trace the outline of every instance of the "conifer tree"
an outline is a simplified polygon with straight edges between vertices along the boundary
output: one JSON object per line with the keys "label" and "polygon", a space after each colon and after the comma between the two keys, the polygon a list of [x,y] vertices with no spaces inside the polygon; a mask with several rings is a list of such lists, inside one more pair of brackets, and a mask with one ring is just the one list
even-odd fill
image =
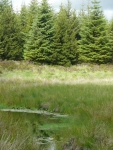
{"label": "conifer tree", "polygon": [[28,12],[28,8],[24,3],[21,8],[20,15],[20,20],[21,32],[23,33],[27,33],[29,31],[28,24],[28,19],[29,15]]}
{"label": "conifer tree", "polygon": [[20,21],[21,31],[24,36],[26,36],[26,35],[30,30],[32,25],[37,13],[38,13],[38,4],[37,0],[32,0],[29,6],[27,6],[24,4],[22,5],[20,13]]}
{"label": "conifer tree", "polygon": [[64,53],[64,56],[65,54],[67,61],[68,59],[67,65],[73,65],[77,63],[78,59],[78,47],[77,43],[78,27],[78,19],[76,15],[76,13],[74,10],[72,13],[71,8],[69,12],[68,10],[69,13],[67,13],[67,28],[65,32],[64,39],[63,49],[62,49]]}
{"label": "conifer tree", "polygon": [[60,6],[60,10],[57,16],[55,23],[55,38],[54,43],[55,51],[53,55],[54,60],[54,64],[61,65],[65,65],[67,63],[66,58],[66,57],[63,53],[63,49],[64,41],[65,31],[67,27],[66,20],[67,20],[66,15],[65,9],[64,9],[62,5]]}
{"label": "conifer tree", "polygon": [[54,17],[52,8],[49,5],[47,0],[43,0],[39,8],[39,11],[33,23],[30,31],[28,35],[28,37],[26,41],[24,54],[24,58],[27,60],[29,60],[37,62],[43,64],[51,64],[51,56],[53,52],[53,45],[54,27]]}
{"label": "conifer tree", "polygon": [[7,0],[1,0],[0,3],[0,59],[9,59],[18,60],[22,59],[22,49],[20,45],[20,32],[17,19],[16,15],[13,11],[11,2]]}
{"label": "conifer tree", "polygon": [[29,18],[29,14],[28,7],[24,4],[23,3],[20,11],[19,20],[20,31],[21,30],[20,32],[21,36],[20,40],[21,39],[22,50],[24,51],[24,46],[26,38],[27,33],[28,33],[30,29],[29,25],[30,26],[28,22]]}
{"label": "conifer tree", "polygon": [[97,0],[93,0],[92,3],[93,6],[91,8],[88,15],[88,19],[85,21],[84,19],[83,24],[80,32],[81,40],[79,42],[79,61],[82,62],[94,63],[98,63],[98,64],[111,62],[111,53],[110,44],[107,32],[106,23],[106,21],[104,17],[103,12],[99,4],[100,2]]}
{"label": "conifer tree", "polygon": [[56,22],[55,25],[56,32],[55,33],[55,52],[53,57],[55,62],[55,64],[69,66],[76,63],[77,61],[77,29],[78,23],[75,11],[72,11],[71,9],[71,5],[69,0],[68,3],[66,7],[65,8],[62,4],[60,7],[60,10],[57,16]]}
{"label": "conifer tree", "polygon": [[28,18],[27,23],[28,21],[29,31],[31,27],[36,16],[37,14],[38,16],[38,7],[39,9],[38,5],[38,1],[36,0],[31,0],[31,2],[28,8]]}
{"label": "conifer tree", "polygon": [[[1,35],[3,31],[2,16],[3,18],[3,6],[4,6],[2,2],[0,2],[0,33]],[[0,34],[0,59],[2,58],[3,52],[3,47],[1,46],[2,42],[2,39]]]}
{"label": "conifer tree", "polygon": [[113,17],[110,23],[110,41],[112,54],[112,64],[113,62]]}

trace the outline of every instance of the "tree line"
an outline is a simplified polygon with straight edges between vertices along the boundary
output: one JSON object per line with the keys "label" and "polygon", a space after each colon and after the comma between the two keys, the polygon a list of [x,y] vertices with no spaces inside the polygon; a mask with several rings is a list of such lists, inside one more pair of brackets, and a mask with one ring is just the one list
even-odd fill
{"label": "tree line", "polygon": [[47,0],[42,0],[41,4],[36,0],[31,0],[30,6],[22,5],[20,12],[15,12],[12,6],[12,2],[8,0],[0,0],[0,60],[25,60],[32,61],[39,64],[60,65],[67,66],[74,65],[80,63],[94,63],[98,64],[113,63],[113,17],[109,22],[105,17],[102,9],[100,5],[100,0],[92,0],[86,10],[83,6],[79,13],[72,9],[70,1],[68,0],[66,5],[61,4],[58,12],[54,11],[54,10],[50,5]]}

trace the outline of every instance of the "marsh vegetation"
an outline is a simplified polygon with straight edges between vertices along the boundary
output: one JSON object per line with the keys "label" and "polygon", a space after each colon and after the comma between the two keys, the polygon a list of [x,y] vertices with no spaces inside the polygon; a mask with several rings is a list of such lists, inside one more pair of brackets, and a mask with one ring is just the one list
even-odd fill
{"label": "marsh vegetation", "polygon": [[48,115],[44,114],[42,115],[36,114],[4,112],[0,111],[0,144],[1,150],[15,150],[15,148],[19,150],[38,150],[36,149],[43,150],[42,149],[46,150],[48,146],[42,147],[43,146],[36,142],[41,138],[51,138],[55,140],[57,150],[61,150],[66,149],[70,150],[72,147],[76,150],[77,148],[80,150],[112,150],[113,144],[113,115],[112,117],[113,111],[113,69],[111,65],[79,65],[71,67],[45,66],[47,65],[41,66],[36,65],[26,62],[5,61],[0,63],[0,68],[1,72],[0,77],[0,109],[13,109],[24,110],[24,109],[36,111],[38,110],[45,111],[52,113],[57,113],[63,115],[68,115],[68,117],[56,117],[52,115]]}

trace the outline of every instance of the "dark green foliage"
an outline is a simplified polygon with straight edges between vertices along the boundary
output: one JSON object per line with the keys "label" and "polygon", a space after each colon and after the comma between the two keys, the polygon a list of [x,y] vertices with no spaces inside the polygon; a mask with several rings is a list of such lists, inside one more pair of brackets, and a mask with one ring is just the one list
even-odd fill
{"label": "dark green foliage", "polygon": [[39,13],[37,14],[35,19],[33,23],[30,31],[28,35],[28,37],[26,41],[24,54],[24,58],[27,60],[29,60],[37,62],[43,64],[51,64],[51,55],[53,51],[53,43],[54,29],[54,25],[53,12],[47,1],[48,0],[43,0],[39,9]]}
{"label": "dark green foliage", "polygon": [[103,15],[103,13],[99,5],[99,2],[97,0],[93,0],[92,2],[93,6],[91,8],[87,17],[87,18],[85,17],[84,21],[83,19],[83,24],[81,28],[80,34],[81,36],[81,40],[79,42],[79,61],[82,62],[98,63],[98,64],[111,62],[111,53],[110,42],[107,34],[106,21]]}
{"label": "dark green foliage", "polygon": [[20,31],[21,37],[20,37],[22,49],[22,51],[24,51],[24,47],[23,49],[25,43],[26,35],[26,34],[28,31],[28,27],[26,26],[28,26],[27,22],[28,18],[28,11],[26,6],[24,5],[26,4],[22,5],[20,13],[18,17],[19,21]]}
{"label": "dark green foliage", "polygon": [[29,5],[28,12],[28,18],[27,22],[29,27],[31,27],[32,24],[35,18],[38,13],[38,7],[39,9],[38,5],[38,1],[36,0],[31,0],[30,7]]}
{"label": "dark green foliage", "polygon": [[47,0],[43,0],[39,6],[37,0],[31,0],[30,6],[23,5],[21,9],[20,13],[14,12],[10,0],[1,0],[0,3],[0,59],[5,60],[5,59],[14,60],[19,60],[23,59],[31,61],[42,64],[60,65],[67,66],[73,65],[79,63],[95,63],[100,64],[113,62],[113,20],[109,24],[105,19],[98,0],[93,0],[91,6],[89,4],[85,12],[83,8],[77,17],[76,11],[71,9],[71,4],[69,0],[66,6],[61,5],[58,13],[54,13],[52,9]]}
{"label": "dark green foliage", "polygon": [[20,12],[20,17],[19,15],[20,19],[19,17],[20,21],[21,33],[21,38],[22,42],[21,43],[24,50],[24,46],[26,39],[27,41],[27,35],[30,30],[32,25],[37,13],[38,13],[38,4],[37,0],[32,0],[29,6],[29,7],[24,4],[24,6],[23,4]]}
{"label": "dark green foliage", "polygon": [[65,60],[65,55],[63,54],[63,50],[62,50],[63,48],[64,40],[66,25],[66,14],[64,8],[63,10],[63,6],[60,6],[60,10],[57,16],[55,24],[55,39],[54,43],[55,51],[53,56],[54,60],[54,64],[62,65],[67,62]]}
{"label": "dark green foliage", "polygon": [[0,2],[0,59],[9,59],[18,60],[22,59],[22,50],[20,36],[20,29],[18,25],[18,20],[16,15],[13,11],[11,3],[7,0],[3,0],[1,1]]}
{"label": "dark green foliage", "polygon": [[55,35],[55,43],[54,41],[55,48],[55,52],[53,58],[54,58],[54,62],[55,64],[69,66],[76,63],[77,61],[77,32],[78,22],[75,11],[72,11],[71,9],[71,5],[69,1],[68,0],[68,5],[65,7],[61,5],[60,8],[60,10],[57,16],[55,27],[56,30]]}
{"label": "dark green foliage", "polygon": [[112,64],[113,62],[113,17],[110,23],[110,41],[112,54]]}
{"label": "dark green foliage", "polygon": [[27,33],[29,30],[28,25],[29,27],[28,20],[29,18],[28,13],[28,9],[25,4],[23,5],[22,5],[20,13],[20,18],[21,32],[23,33]]}

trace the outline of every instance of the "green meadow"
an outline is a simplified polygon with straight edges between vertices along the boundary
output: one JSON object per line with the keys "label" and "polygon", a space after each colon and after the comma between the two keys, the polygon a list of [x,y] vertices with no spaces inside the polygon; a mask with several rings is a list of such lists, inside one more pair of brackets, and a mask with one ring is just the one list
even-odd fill
{"label": "green meadow", "polygon": [[[48,136],[53,137],[57,145],[57,150],[70,149],[71,146],[76,150],[78,147],[78,150],[113,150],[113,69],[112,65],[99,65],[84,64],[70,67],[52,66],[47,66],[45,65],[41,66],[27,62],[4,61],[0,63],[0,128],[0,144],[1,150],[38,150],[36,149],[43,150],[42,149],[46,150],[46,148],[41,148],[40,144],[36,144],[34,137],[44,137]],[[12,109],[25,110],[23,109],[32,110],[43,110],[48,112],[61,114],[69,116],[66,118],[60,118],[56,120],[50,116],[43,115],[38,117],[38,121],[42,123],[37,123],[37,115],[29,114],[29,115],[22,113],[22,114],[7,112],[3,112],[2,109]],[[72,137],[75,141],[71,142]],[[28,120],[25,119],[28,117]],[[68,143],[67,145],[64,143]]]}

